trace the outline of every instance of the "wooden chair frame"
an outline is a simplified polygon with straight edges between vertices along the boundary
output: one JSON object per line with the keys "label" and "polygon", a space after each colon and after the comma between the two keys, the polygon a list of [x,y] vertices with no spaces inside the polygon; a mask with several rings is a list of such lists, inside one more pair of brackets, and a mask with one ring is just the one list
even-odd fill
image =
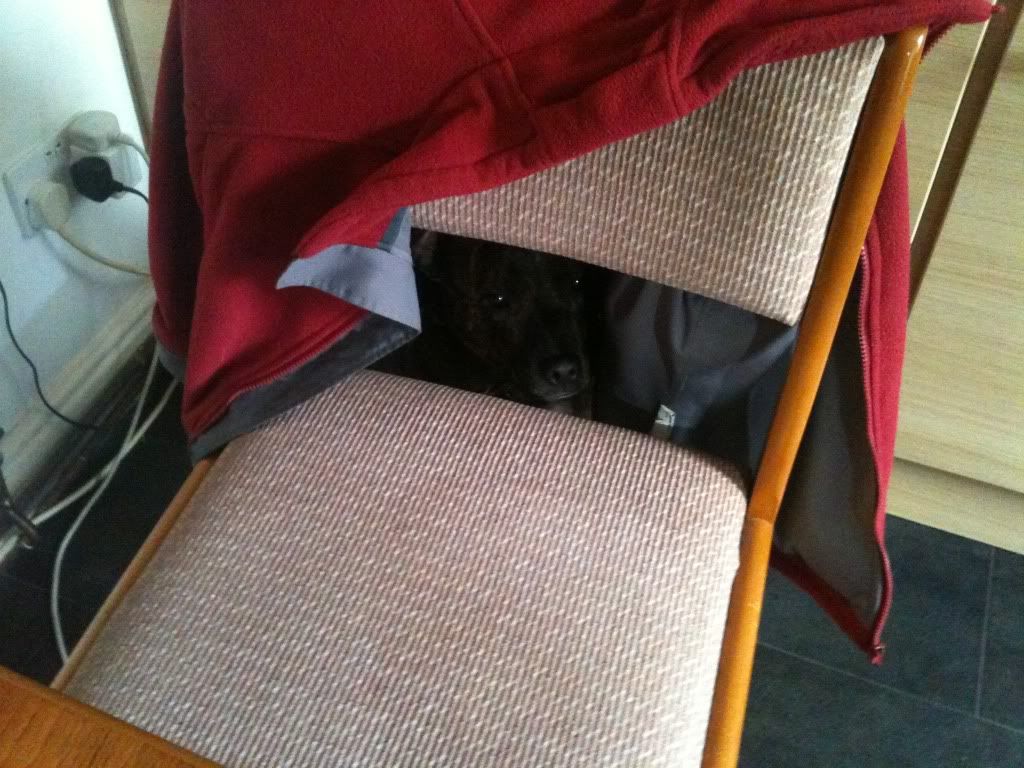
{"label": "wooden chair frame", "polygon": [[[867,96],[827,234],[816,278],[804,313],[792,362],[776,412],[745,518],[741,544],[740,566],[733,585],[703,763],[704,768],[733,768],[737,765],[775,521],[820,382],[889,162],[923,48],[926,30],[916,27],[888,38]],[[57,691],[63,690],[121,599],[131,588],[201,484],[212,465],[212,458],[197,465],[75,648],[70,659],[51,685]],[[66,711],[84,712],[90,709],[78,703]],[[50,703],[59,708],[62,698],[56,692]],[[0,754],[5,738],[0,735]]]}
{"label": "wooden chair frame", "polygon": [[735,768],[738,760],[775,522],[820,383],[894,147],[924,47],[927,30],[914,27],[887,40],[867,96],[824,245],[816,278],[802,319],[791,365],[773,420],[747,512],[742,536],[740,564],[731,597],[703,763],[704,768]]}

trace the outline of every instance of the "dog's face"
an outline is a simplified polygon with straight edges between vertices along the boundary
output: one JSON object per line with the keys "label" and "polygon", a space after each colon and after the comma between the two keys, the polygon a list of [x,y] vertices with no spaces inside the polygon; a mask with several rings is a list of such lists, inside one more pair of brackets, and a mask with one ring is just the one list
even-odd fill
{"label": "dog's face", "polygon": [[421,278],[424,313],[458,337],[462,344],[518,390],[515,399],[526,399],[548,405],[571,399],[590,387],[590,374],[585,345],[585,323],[581,266],[569,259],[514,247],[427,232],[416,242],[415,255]]}

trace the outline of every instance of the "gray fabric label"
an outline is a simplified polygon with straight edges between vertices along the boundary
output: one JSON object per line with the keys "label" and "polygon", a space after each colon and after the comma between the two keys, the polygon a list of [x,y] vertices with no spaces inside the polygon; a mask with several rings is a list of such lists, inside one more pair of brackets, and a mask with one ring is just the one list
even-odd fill
{"label": "gray fabric label", "polygon": [[675,412],[663,404],[660,405],[653,425],[650,434],[657,439],[666,440],[671,439],[673,428],[675,424],[676,416]]}

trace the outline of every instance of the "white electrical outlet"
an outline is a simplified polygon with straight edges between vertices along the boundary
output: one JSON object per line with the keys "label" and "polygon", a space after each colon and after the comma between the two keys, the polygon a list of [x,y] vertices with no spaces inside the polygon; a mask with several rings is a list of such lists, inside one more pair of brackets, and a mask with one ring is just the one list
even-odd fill
{"label": "white electrical outlet", "polygon": [[35,184],[42,181],[54,181],[70,185],[66,165],[66,155],[56,140],[36,145],[24,153],[3,172],[3,179],[9,200],[24,237],[29,238],[38,233],[38,228],[29,213],[27,202],[30,191]]}
{"label": "white electrical outlet", "polygon": [[[30,191],[35,184],[42,181],[54,181],[67,186],[73,205],[82,197],[75,192],[70,180],[69,165],[84,156],[95,154],[105,157],[110,162],[113,177],[127,186],[136,186],[143,177],[140,161],[131,147],[120,144],[114,145],[104,152],[88,153],[62,146],[58,138],[48,142],[40,143],[25,152],[3,172],[3,180],[9,200],[24,237],[29,238],[38,233],[39,227],[29,212],[27,201]],[[114,197],[121,197],[125,193],[119,193]]]}

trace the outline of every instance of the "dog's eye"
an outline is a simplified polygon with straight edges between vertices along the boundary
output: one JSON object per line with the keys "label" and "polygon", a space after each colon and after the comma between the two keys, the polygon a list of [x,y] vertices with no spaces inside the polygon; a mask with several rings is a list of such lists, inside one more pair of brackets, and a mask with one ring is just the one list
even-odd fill
{"label": "dog's eye", "polygon": [[484,295],[483,299],[485,304],[493,308],[498,308],[506,306],[507,300],[503,294],[497,293],[490,293]]}

